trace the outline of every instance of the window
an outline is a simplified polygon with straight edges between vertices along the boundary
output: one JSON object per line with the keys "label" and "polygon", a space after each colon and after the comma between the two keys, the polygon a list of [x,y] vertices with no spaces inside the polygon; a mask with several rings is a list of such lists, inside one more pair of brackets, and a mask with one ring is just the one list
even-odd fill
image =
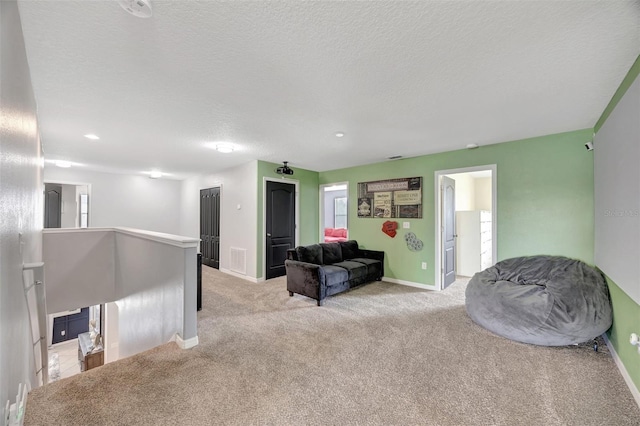
{"label": "window", "polygon": [[347,228],[347,198],[345,197],[334,198],[334,228]]}

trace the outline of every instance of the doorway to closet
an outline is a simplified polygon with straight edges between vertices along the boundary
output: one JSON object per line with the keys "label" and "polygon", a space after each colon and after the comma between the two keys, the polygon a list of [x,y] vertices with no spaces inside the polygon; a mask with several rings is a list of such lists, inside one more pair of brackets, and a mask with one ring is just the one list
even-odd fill
{"label": "doorway to closet", "polygon": [[214,187],[200,190],[200,235],[201,243],[202,264],[219,269],[220,259],[220,187]]}
{"label": "doorway to closet", "polygon": [[497,226],[496,219],[497,193],[496,164],[466,168],[435,171],[436,192],[436,262],[437,267],[436,278],[436,288],[442,290],[455,281],[457,277],[469,277],[495,264],[497,256]]}

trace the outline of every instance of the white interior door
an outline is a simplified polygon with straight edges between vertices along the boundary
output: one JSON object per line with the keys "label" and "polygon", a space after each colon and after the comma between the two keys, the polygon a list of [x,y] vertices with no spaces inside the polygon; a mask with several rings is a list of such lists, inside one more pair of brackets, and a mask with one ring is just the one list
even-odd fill
{"label": "white interior door", "polygon": [[454,180],[443,175],[441,183],[442,199],[442,231],[441,240],[443,245],[442,250],[442,257],[443,261],[442,270],[442,277],[443,289],[453,283],[456,278],[456,256],[455,213],[455,180]]}

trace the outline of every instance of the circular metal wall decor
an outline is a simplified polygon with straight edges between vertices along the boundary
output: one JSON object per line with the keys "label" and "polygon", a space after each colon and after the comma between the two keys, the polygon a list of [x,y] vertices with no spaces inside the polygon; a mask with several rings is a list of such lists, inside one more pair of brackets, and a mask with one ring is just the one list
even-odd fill
{"label": "circular metal wall decor", "polygon": [[419,239],[417,237],[413,232],[407,232],[405,235],[405,240],[407,244],[408,249],[411,251],[420,251],[422,250],[424,245],[422,241]]}

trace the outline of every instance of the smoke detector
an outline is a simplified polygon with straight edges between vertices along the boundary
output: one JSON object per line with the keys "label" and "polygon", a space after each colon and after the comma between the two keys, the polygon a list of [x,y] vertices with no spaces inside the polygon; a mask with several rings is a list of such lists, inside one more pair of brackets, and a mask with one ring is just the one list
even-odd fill
{"label": "smoke detector", "polygon": [[152,9],[150,0],[117,0],[121,7],[133,15],[137,17],[143,18],[147,18],[152,16]]}

